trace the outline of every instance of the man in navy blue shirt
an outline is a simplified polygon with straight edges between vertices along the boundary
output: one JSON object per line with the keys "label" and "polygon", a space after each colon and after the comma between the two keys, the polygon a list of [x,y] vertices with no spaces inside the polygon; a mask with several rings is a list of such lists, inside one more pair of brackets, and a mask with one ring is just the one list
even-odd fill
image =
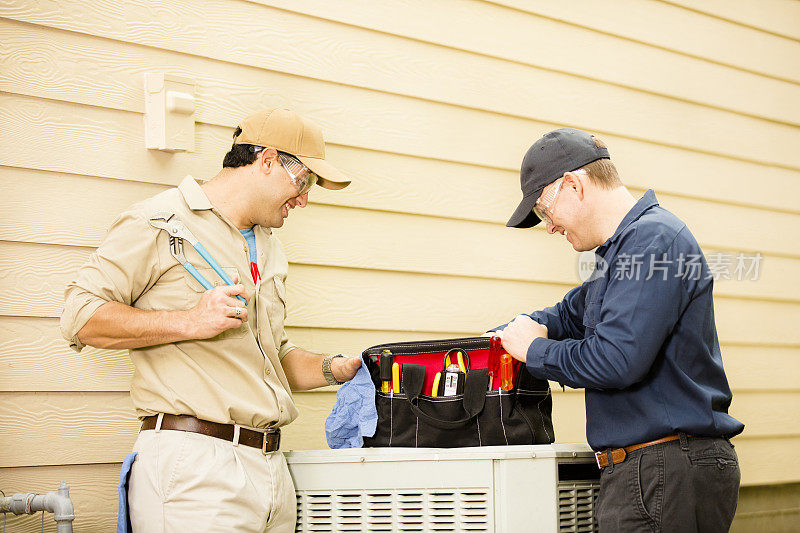
{"label": "man in navy blue shirt", "polygon": [[528,228],[544,220],[549,234],[562,234],[577,252],[595,249],[596,269],[586,282],[568,292],[561,302],[496,328],[508,353],[525,364],[532,375],[585,390],[587,437],[602,471],[596,514],[600,531],[728,531],[736,508],[740,475],[737,457],[729,438],[742,432],[744,425],[726,413],[733,397],[724,372],[715,325],[712,293],[713,279],[699,245],[683,222],[659,205],[651,189],[638,202],[623,185],[603,143],[584,131],[566,128],[547,133],[530,148],[524,158],[521,170],[522,201],[506,226]]}

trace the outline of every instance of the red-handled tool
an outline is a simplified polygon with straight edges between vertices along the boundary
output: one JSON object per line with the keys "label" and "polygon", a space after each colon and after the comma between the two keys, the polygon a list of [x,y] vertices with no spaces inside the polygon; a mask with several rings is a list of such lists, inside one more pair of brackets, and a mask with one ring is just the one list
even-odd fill
{"label": "red-handled tool", "polygon": [[502,339],[498,336],[492,336],[490,339],[490,350],[487,373],[490,381],[490,391],[494,383],[499,379],[499,390],[511,390],[514,388],[515,376],[515,372],[518,365],[516,361],[512,356],[505,352],[502,346]]}
{"label": "red-handled tool", "polygon": [[500,378],[500,356],[502,352],[502,343],[499,336],[492,336],[490,339],[490,348],[487,367],[487,374],[489,378],[488,390],[494,390],[494,385]]}

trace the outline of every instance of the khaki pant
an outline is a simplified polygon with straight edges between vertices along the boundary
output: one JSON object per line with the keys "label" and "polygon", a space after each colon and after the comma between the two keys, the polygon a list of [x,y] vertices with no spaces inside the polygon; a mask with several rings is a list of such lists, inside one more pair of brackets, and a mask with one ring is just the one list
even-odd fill
{"label": "khaki pant", "polygon": [[273,533],[294,532],[296,520],[296,504],[294,487],[282,452],[273,452],[265,455],[258,449],[195,433],[171,430],[141,431],[133,448],[138,454],[131,471],[128,499],[133,532],[267,532]]}

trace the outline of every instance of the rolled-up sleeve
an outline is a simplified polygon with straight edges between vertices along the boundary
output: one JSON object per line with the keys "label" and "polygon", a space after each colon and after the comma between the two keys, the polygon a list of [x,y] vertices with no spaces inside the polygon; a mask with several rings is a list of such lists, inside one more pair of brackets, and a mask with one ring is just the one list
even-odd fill
{"label": "rolled-up sleeve", "polygon": [[289,341],[287,333],[284,329],[279,349],[279,359],[281,360],[291,351],[297,348],[296,345]]}
{"label": "rolled-up sleeve", "polygon": [[65,303],[60,322],[60,328],[63,336],[74,350],[79,351],[85,346],[78,338],[78,333],[102,305],[110,301],[131,305],[158,280],[159,262],[156,244],[158,230],[150,225],[143,214],[131,210],[122,214],[113,222],[102,244],[79,270],[75,279],[68,284],[65,291]]}
{"label": "rolled-up sleeve", "polygon": [[668,251],[649,249],[642,251],[643,257],[652,257],[666,265],[665,270],[652,276],[640,275],[630,278],[617,275],[621,269],[612,270],[603,300],[588,319],[586,335],[583,339],[558,340],[537,338],[530,345],[527,354],[527,366],[532,375],[557,381],[575,388],[622,389],[630,386],[645,378],[665,341],[677,322],[686,303],[684,281],[679,272],[678,251],[674,243]]}
{"label": "rolled-up sleeve", "polygon": [[[583,337],[582,319],[584,307],[584,295],[583,286],[578,286],[568,292],[560,302],[553,306],[528,314],[533,320],[547,327],[548,331],[548,337],[552,339],[577,339]],[[509,324],[504,324],[489,331],[501,331]]]}

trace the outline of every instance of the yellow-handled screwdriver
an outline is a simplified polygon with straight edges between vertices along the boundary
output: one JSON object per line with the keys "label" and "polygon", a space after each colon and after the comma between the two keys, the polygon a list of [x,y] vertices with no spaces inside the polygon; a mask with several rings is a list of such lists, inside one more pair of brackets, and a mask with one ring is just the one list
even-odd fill
{"label": "yellow-handled screwdriver", "polygon": [[465,374],[467,373],[467,369],[464,361],[464,357],[463,352],[459,351],[458,353],[457,351],[457,362],[459,367],[461,371]]}
{"label": "yellow-handled screwdriver", "polygon": [[392,389],[394,393],[400,393],[400,367],[399,363],[395,362],[392,366]]}
{"label": "yellow-handled screwdriver", "polygon": [[441,378],[441,372],[437,372],[434,379],[431,392],[431,396],[433,397],[437,397]]}
{"label": "yellow-handled screwdriver", "polygon": [[391,389],[392,371],[392,354],[390,350],[383,350],[380,357],[380,368],[381,392],[385,393],[389,393]]}

